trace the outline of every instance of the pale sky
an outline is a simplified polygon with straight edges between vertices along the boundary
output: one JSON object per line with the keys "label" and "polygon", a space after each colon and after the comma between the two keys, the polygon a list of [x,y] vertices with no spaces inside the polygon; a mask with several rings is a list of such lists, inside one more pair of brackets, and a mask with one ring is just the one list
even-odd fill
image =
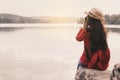
{"label": "pale sky", "polygon": [[24,16],[72,16],[70,17],[74,16],[75,18],[75,16],[79,17],[84,16],[84,12],[89,10],[94,7],[96,7],[103,11],[104,14],[119,14],[120,12],[120,0],[0,0],[0,13],[10,13],[19,15]]}

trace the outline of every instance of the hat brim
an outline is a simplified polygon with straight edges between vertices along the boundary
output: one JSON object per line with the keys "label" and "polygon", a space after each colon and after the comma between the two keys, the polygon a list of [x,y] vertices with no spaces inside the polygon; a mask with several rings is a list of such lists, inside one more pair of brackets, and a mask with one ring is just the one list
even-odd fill
{"label": "hat brim", "polygon": [[104,18],[99,19],[99,18],[96,17],[96,16],[89,12],[85,12],[85,14],[89,15],[91,17],[101,21],[104,21]]}
{"label": "hat brim", "polygon": [[99,20],[97,17],[92,14],[89,13],[91,12],[85,12],[85,14],[89,15],[91,17]]}

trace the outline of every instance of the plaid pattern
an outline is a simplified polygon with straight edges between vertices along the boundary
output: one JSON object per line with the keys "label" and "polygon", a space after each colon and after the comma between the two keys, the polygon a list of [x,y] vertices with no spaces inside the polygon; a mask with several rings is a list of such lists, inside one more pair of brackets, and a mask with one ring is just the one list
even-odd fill
{"label": "plaid pattern", "polygon": [[[80,59],[81,64],[85,65],[87,68],[94,69],[102,70],[106,70],[109,64],[110,56],[110,52],[109,48],[103,51],[104,50],[99,50],[94,53],[93,54],[90,50],[90,44],[89,40],[90,32],[86,32],[85,29],[81,29],[78,33],[76,37],[76,40],[79,41],[84,41],[84,50],[82,55]],[[87,54],[86,52],[85,48],[86,50],[87,48]],[[89,60],[88,57],[87,56],[89,56]]]}

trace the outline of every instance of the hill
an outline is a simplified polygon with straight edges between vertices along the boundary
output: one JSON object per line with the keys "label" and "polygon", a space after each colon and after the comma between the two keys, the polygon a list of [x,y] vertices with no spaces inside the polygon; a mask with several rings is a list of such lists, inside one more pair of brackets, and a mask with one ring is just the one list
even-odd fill
{"label": "hill", "polygon": [[[84,20],[84,19],[83,17],[79,18],[81,17],[61,17],[47,16],[41,16],[35,17],[37,16],[33,17],[27,17],[11,14],[0,14],[0,23],[78,23],[83,24]],[[105,17],[105,22],[103,23],[108,24],[112,24],[117,25],[118,24],[119,26],[120,22],[120,14],[115,14],[117,15],[107,15],[103,16]]]}
{"label": "hill", "polygon": [[31,17],[26,17],[12,14],[0,14],[0,23],[76,23],[79,18],[77,17],[59,17],[45,16]]}
{"label": "hill", "polygon": [[34,17],[34,18],[43,20],[47,21],[47,20],[51,23],[77,23],[77,19],[78,21],[79,17],[60,17],[48,16],[37,16],[39,17]]}
{"label": "hill", "polygon": [[0,14],[0,23],[46,23],[50,22],[46,20],[47,21],[43,20],[37,19],[30,17],[25,17],[12,14]]}

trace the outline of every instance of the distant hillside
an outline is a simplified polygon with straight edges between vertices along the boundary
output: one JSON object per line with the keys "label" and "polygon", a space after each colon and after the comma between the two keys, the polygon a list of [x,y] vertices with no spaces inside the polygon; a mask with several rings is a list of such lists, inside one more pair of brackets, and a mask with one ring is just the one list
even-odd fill
{"label": "distant hillside", "polygon": [[[9,14],[0,14],[0,23],[76,23],[83,24],[84,20],[84,19],[83,17],[79,18],[81,17],[59,17],[45,16],[31,17],[25,17],[17,15]],[[118,14],[114,15],[105,15],[105,24],[116,24],[114,25],[120,24],[120,14],[116,15]]]}
{"label": "distant hillside", "polygon": [[17,15],[11,14],[0,14],[0,23],[77,23],[77,20],[80,18],[76,17],[56,17],[46,16],[32,17],[25,17]]}
{"label": "distant hillside", "polygon": [[105,23],[107,24],[111,24],[120,25],[120,14],[115,14],[117,15],[105,15]]}
{"label": "distant hillside", "polygon": [[[108,14],[104,15],[105,20],[104,23],[110,25],[120,25],[120,14],[110,15],[106,15]],[[80,18],[77,22],[82,24],[84,22],[84,18]]]}
{"label": "distant hillside", "polygon": [[57,17],[45,16],[37,16],[39,17],[35,17],[33,18],[44,20],[46,21],[47,20],[51,22],[52,23],[77,23],[77,19],[78,21],[79,17]]}
{"label": "distant hillside", "polygon": [[48,23],[50,21],[45,20],[37,19],[30,17],[25,17],[11,14],[0,14],[0,23]]}

